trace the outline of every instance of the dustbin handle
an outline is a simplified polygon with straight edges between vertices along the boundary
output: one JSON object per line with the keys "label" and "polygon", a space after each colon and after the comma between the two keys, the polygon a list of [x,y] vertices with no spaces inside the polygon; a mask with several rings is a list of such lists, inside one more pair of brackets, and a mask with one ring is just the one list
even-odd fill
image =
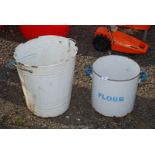
{"label": "dustbin handle", "polygon": [[85,71],[85,75],[88,77],[92,77],[92,70],[91,66],[87,66],[89,67],[86,67]]}
{"label": "dustbin handle", "polygon": [[142,84],[147,80],[148,76],[147,72],[142,70],[140,73],[140,78],[139,83]]}
{"label": "dustbin handle", "polygon": [[[71,50],[71,40],[72,41],[76,44],[76,41],[74,39],[70,38],[68,38],[68,52],[72,51]],[[77,52],[77,47],[75,45],[75,48],[72,48],[72,49],[74,52],[74,54],[72,54],[73,59],[74,58]]]}
{"label": "dustbin handle", "polygon": [[72,39],[73,38],[68,38],[69,40],[70,42],[70,40],[74,42],[76,45],[76,40]]}
{"label": "dustbin handle", "polygon": [[10,69],[14,68],[12,67],[14,66],[18,67],[18,69],[29,72],[29,73],[33,73],[33,71],[31,70],[27,70],[29,69],[24,68],[24,64],[17,62],[15,62],[17,61],[13,59],[11,60],[10,61],[6,63],[5,68]]}
{"label": "dustbin handle", "polygon": [[108,80],[109,78],[105,76],[102,76],[98,74],[93,70],[92,71],[92,67],[90,66],[88,66],[87,68],[86,66],[85,73],[87,77],[91,77],[92,79],[92,72],[96,75],[103,80]]}
{"label": "dustbin handle", "polygon": [[33,73],[33,71],[25,68],[25,65],[21,63],[16,62],[15,66],[19,68],[18,69],[22,70],[23,71],[30,72],[28,73]]}

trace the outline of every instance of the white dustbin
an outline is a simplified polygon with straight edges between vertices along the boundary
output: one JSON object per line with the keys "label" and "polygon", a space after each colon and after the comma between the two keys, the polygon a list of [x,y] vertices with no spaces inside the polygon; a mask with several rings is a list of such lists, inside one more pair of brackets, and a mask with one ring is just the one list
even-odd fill
{"label": "white dustbin", "polygon": [[43,117],[53,117],[58,116],[64,113],[68,109],[70,102],[71,95],[72,85],[74,70],[76,56],[78,48],[75,46],[75,42],[71,39],[55,36],[44,36],[31,40],[23,44],[21,44],[15,49],[14,58],[15,58],[18,72],[20,78],[28,109],[38,116]]}
{"label": "white dustbin", "polygon": [[140,79],[140,68],[138,64],[134,61],[124,56],[111,55],[109,56],[104,56],[100,58],[95,61],[92,67],[92,105],[96,111],[106,116],[113,117],[113,116],[120,117],[124,116],[131,112],[132,111],[134,106],[137,89],[138,84]]}

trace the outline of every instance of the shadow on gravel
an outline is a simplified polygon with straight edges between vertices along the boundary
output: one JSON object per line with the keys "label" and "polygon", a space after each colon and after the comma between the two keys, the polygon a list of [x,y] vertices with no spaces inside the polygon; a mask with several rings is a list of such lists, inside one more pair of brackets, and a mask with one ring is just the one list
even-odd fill
{"label": "shadow on gravel", "polygon": [[[58,124],[57,128],[88,129],[95,129],[99,128],[108,129],[114,129],[121,128],[125,129],[142,128],[155,128],[155,121],[154,123],[155,115],[155,99],[148,99],[138,96],[137,95],[135,107],[132,113],[122,118],[118,118],[114,117],[112,118],[108,117],[104,117],[104,116],[98,113],[92,108],[90,99],[91,95],[91,91],[85,88],[80,88],[76,86],[73,87],[72,97],[71,102],[70,108],[62,115],[58,117],[54,118],[45,118],[45,119],[37,117],[31,114],[25,107],[26,107],[24,99],[22,94],[22,90],[15,87],[10,87],[8,85],[6,91],[0,93],[0,98],[8,101],[13,104],[17,104],[24,107],[21,112],[19,111],[15,113],[9,119],[10,119],[14,120],[17,116],[19,120],[24,118],[23,128],[49,128],[49,123]],[[8,120],[7,116],[6,115],[2,121],[0,128],[11,128],[11,125],[6,123],[5,120]],[[18,126],[18,124],[12,124],[12,128],[22,128],[22,126]],[[6,83],[0,83],[0,87],[5,87],[6,87]],[[44,121],[42,125],[36,123],[41,120],[42,121]],[[55,128],[54,126],[50,126],[50,128]],[[36,122],[34,127],[33,125],[35,121]],[[6,95],[10,94],[10,96],[9,97]]]}
{"label": "shadow on gravel", "polygon": [[13,103],[11,104],[16,104],[22,106],[24,105],[24,101],[23,94],[20,82],[18,77],[17,72],[13,71],[12,71],[7,75],[6,75],[2,78],[0,78],[0,98],[4,100]]}
{"label": "shadow on gravel", "polygon": [[155,122],[154,124],[155,114],[155,99],[150,99],[137,96],[136,101],[136,103],[133,112],[124,117],[120,118],[112,117],[114,118],[106,117],[98,113],[92,108],[90,99],[91,95],[91,91],[85,88],[81,88],[74,86],[73,89],[71,104],[69,110],[63,114],[63,115],[56,118],[48,118],[52,121],[55,121],[61,123],[65,125],[69,128],[109,128],[109,129],[118,128],[130,129],[135,128],[155,128]]}

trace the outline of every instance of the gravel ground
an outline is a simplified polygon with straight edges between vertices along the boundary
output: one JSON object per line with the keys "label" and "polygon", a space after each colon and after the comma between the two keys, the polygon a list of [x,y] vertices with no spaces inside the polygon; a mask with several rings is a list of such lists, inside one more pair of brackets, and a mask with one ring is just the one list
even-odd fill
{"label": "gravel ground", "polygon": [[[13,69],[7,72],[0,80],[0,128],[78,128],[82,129],[95,128],[155,128],[155,26],[153,26],[149,32],[147,40],[151,48],[147,55],[126,55],[131,58],[138,62],[142,68],[146,70],[148,74],[148,79],[143,86],[139,86],[135,106],[133,112],[122,118],[114,118],[105,117],[99,114],[92,108],[90,103],[91,89],[91,79],[85,76],[85,68],[90,65],[99,57],[105,55],[94,50],[92,46],[92,42],[93,34],[97,26],[72,26],[70,37],[76,40],[79,51],[77,57],[74,80],[71,102],[70,108],[62,115],[58,117],[54,118],[48,118],[44,119],[35,116],[27,109],[21,87],[18,75],[16,69]],[[11,59],[15,48],[18,44],[25,41],[19,31],[17,26],[7,26],[0,30],[0,68],[1,72],[5,63]],[[134,32],[139,37],[141,37],[142,33]],[[117,53],[113,52],[115,54],[124,55],[124,54]]]}

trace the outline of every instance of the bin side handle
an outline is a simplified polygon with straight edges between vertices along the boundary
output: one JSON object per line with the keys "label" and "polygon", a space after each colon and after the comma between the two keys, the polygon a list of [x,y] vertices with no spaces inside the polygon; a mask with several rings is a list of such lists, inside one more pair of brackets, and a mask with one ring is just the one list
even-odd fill
{"label": "bin side handle", "polygon": [[141,71],[140,74],[140,78],[139,83],[142,84],[147,80],[148,76],[147,72],[145,71]]}

